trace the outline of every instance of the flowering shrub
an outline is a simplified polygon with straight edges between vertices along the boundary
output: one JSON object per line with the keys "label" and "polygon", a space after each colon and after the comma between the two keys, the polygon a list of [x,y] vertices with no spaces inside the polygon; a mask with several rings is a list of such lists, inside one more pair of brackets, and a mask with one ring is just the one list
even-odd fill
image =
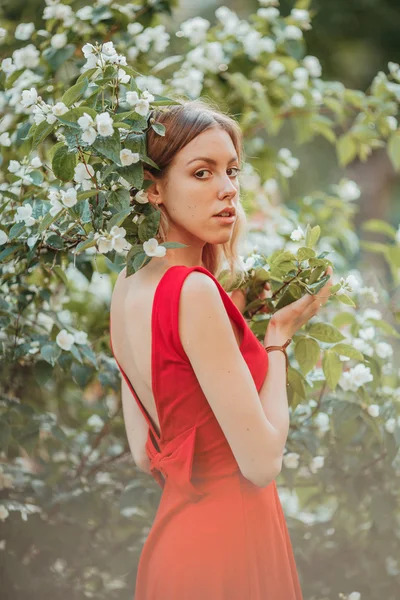
{"label": "flowering shrub", "polygon": [[[400,274],[400,231],[384,221],[368,220],[363,229],[387,235],[388,243],[358,242],[353,221],[361,189],[345,176],[328,188],[298,199],[296,214],[279,202],[301,164],[289,148],[274,149],[269,143],[287,121],[292,125],[297,146],[321,135],[336,148],[339,164],[344,167],[356,157],[366,161],[375,148],[385,147],[396,170],[400,167],[400,140],[397,120],[400,83],[400,65],[389,63],[389,74],[378,72],[367,94],[324,79],[318,57],[307,55],[303,33],[312,27],[307,2],[301,1],[283,18],[277,0],[262,0],[256,13],[245,21],[224,5],[217,8],[215,26],[199,16],[183,22],[175,33],[181,54],[176,54],[165,23],[172,6],[167,2],[121,3],[99,0],[90,6],[47,0],[42,17],[44,30],[29,22],[0,28],[4,51],[0,74],[0,105],[4,113],[0,126],[2,158],[0,243],[2,352],[1,415],[2,456],[0,518],[3,522],[8,574],[18,597],[61,593],[100,598],[130,596],[133,585],[132,552],[136,559],[157,505],[158,491],[141,472],[133,476],[118,394],[119,375],[108,348],[108,304],[113,281],[126,262],[130,273],[179,244],[156,242],[160,214],[148,202],[142,171],[146,164],[156,167],[146,155],[145,134],[147,126],[164,136],[164,128],[151,117],[151,109],[173,103],[176,96],[197,97],[203,93],[239,117],[248,156],[240,177],[250,224],[242,255],[247,300],[244,314],[255,334],[262,340],[272,311],[321,286],[326,265],[332,262],[339,273],[326,311],[296,334],[290,350],[289,391],[291,427],[279,482],[306,598],[312,600],[396,598],[400,578],[399,542],[396,536],[400,431],[396,315],[389,303]],[[361,248],[384,255],[392,277],[386,288],[350,267]],[[270,296],[260,301],[259,290],[268,280]],[[140,190],[131,199],[130,189]]]}

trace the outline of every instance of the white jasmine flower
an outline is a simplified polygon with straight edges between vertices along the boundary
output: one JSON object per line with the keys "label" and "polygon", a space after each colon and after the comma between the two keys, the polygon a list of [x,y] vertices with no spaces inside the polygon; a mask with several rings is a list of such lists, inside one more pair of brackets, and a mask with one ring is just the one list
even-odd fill
{"label": "white jasmine flower", "polygon": [[86,59],[90,57],[95,52],[95,48],[92,44],[88,43],[87,43],[82,47],[82,51]]}
{"label": "white jasmine flower", "polygon": [[286,69],[285,65],[278,60],[274,59],[268,64],[267,71],[267,75],[270,77],[274,78],[274,79],[286,71]]}
{"label": "white jasmine flower", "polygon": [[283,459],[283,463],[286,468],[291,469],[297,469],[299,465],[299,460],[300,456],[298,453],[294,452],[289,452],[284,455]]}
{"label": "white jasmine flower", "polygon": [[10,160],[8,168],[8,171],[15,174],[20,170],[21,166],[21,165],[18,161],[14,160]]}
{"label": "white jasmine flower", "polygon": [[360,338],[354,338],[352,342],[353,347],[367,356],[373,356],[374,352],[373,348],[365,341]]}
{"label": "white jasmine flower", "polygon": [[3,42],[7,35],[7,30],[5,28],[1,27],[0,28],[0,42]]}
{"label": "white jasmine flower", "polygon": [[135,91],[130,91],[126,93],[126,97],[125,98],[127,103],[131,105],[131,106],[135,106],[135,105],[139,100],[139,96],[137,92]]}
{"label": "white jasmine flower", "polygon": [[391,345],[385,342],[381,342],[376,345],[376,352],[379,357],[383,359],[385,359],[389,358],[393,356],[393,349]]}
{"label": "white jasmine flower", "polygon": [[297,229],[293,230],[290,236],[291,240],[297,242],[305,238],[305,236],[304,232],[300,226],[298,226]]}
{"label": "white jasmine flower", "polygon": [[60,49],[64,47],[67,43],[67,36],[65,32],[61,32],[63,33],[56,34],[53,36],[50,42],[51,46],[56,49]]}
{"label": "white jasmine flower", "polygon": [[379,310],[368,308],[364,310],[363,316],[364,320],[370,319],[377,320],[381,320],[382,318],[382,314]]}
{"label": "white jasmine flower", "polygon": [[361,190],[354,181],[346,179],[342,179],[337,187],[338,194],[340,198],[347,201],[351,201],[355,200],[359,198],[361,194]]}
{"label": "white jasmine flower", "polygon": [[309,29],[311,27],[310,24],[310,15],[308,11],[303,9],[292,8],[290,15],[293,19],[301,24],[305,29]]}
{"label": "white jasmine flower", "polygon": [[359,592],[355,591],[353,592],[352,592],[348,595],[347,600],[360,600],[361,598],[361,594]]}
{"label": "white jasmine flower", "polygon": [[42,165],[41,159],[37,156],[31,159],[30,165],[34,168],[40,168]]}
{"label": "white jasmine flower", "polygon": [[321,455],[313,457],[313,458],[311,462],[310,467],[311,472],[315,474],[316,472],[324,466],[325,457]]}
{"label": "white jasmine flower", "polygon": [[113,125],[113,120],[108,112],[104,112],[96,115],[96,122],[97,130],[98,134],[103,137],[107,137],[112,136],[114,132]]}
{"label": "white jasmine flower", "polygon": [[1,521],[5,521],[9,515],[9,511],[7,509],[4,505],[0,505],[0,519]]}
{"label": "white jasmine flower", "polygon": [[144,117],[148,114],[150,107],[149,103],[146,99],[142,98],[136,102],[134,109],[137,113]]}
{"label": "white jasmine flower", "polygon": [[20,40],[25,41],[30,39],[32,35],[32,34],[35,30],[35,26],[33,22],[29,22],[31,23],[20,23],[17,27],[15,31],[14,36],[17,40]]}
{"label": "white jasmine flower", "polygon": [[368,408],[367,411],[370,416],[375,418],[379,416],[379,406],[375,404],[371,404]]}
{"label": "white jasmine flower", "polygon": [[384,426],[386,430],[388,433],[392,433],[395,431],[396,425],[396,419],[392,417],[387,420],[386,421]]}
{"label": "white jasmine flower", "polygon": [[322,68],[319,59],[316,57],[311,55],[307,55],[307,56],[303,58],[302,62],[304,66],[308,71],[312,77],[320,77],[322,73]]}
{"label": "white jasmine flower", "polygon": [[12,56],[14,64],[17,69],[21,69],[25,68],[32,69],[39,65],[40,57],[40,53],[38,49],[32,44],[28,44],[28,45],[14,51]]}
{"label": "white jasmine flower", "polygon": [[375,335],[375,328],[372,326],[369,327],[364,329],[362,329],[360,330],[359,335],[363,340],[370,340],[374,339]]}
{"label": "white jasmine flower", "polygon": [[159,245],[158,241],[154,238],[150,238],[150,239],[144,242],[143,244],[143,248],[146,254],[149,256],[161,257],[165,256],[166,252],[166,247]]}
{"label": "white jasmine flower", "polygon": [[108,238],[104,236],[99,236],[97,239],[97,246],[100,253],[105,254],[109,252],[113,249],[112,239],[109,236]]}
{"label": "white jasmine flower", "polygon": [[52,108],[52,113],[56,116],[61,116],[70,110],[69,109],[63,102],[57,102]]}
{"label": "white jasmine flower", "polygon": [[16,222],[24,221],[26,225],[28,227],[34,224],[35,223],[35,219],[31,216],[32,214],[32,207],[29,203],[24,205],[17,208],[17,213],[15,219]]}
{"label": "white jasmine flower", "polygon": [[82,331],[78,331],[74,333],[74,335],[75,343],[80,344],[85,344],[87,343],[88,335],[86,332]]}
{"label": "white jasmine flower", "polygon": [[195,17],[183,22],[180,26],[180,32],[182,36],[188,38],[193,46],[202,43],[206,38],[207,32],[210,26],[210,22],[202,17]]}
{"label": "white jasmine flower", "polygon": [[314,422],[318,428],[321,433],[324,433],[330,430],[330,421],[329,416],[327,413],[323,412],[319,412],[314,418]]}
{"label": "white jasmine flower", "polygon": [[259,8],[257,11],[257,15],[261,18],[265,19],[267,21],[273,21],[277,19],[280,15],[280,11],[277,8],[273,7],[269,7],[267,8]]}
{"label": "white jasmine flower", "polygon": [[84,21],[88,21],[92,19],[93,11],[93,7],[89,6],[85,6],[76,11],[76,15],[80,20]]}
{"label": "white jasmine flower", "polygon": [[357,389],[366,383],[373,381],[373,377],[371,373],[370,368],[362,364],[358,364],[350,370],[343,373],[339,381],[339,383],[343,390],[348,391],[357,391]]}
{"label": "white jasmine flower", "polygon": [[1,230],[0,231],[0,246],[6,244],[8,240],[8,236],[5,231]]}
{"label": "white jasmine flower", "polygon": [[306,68],[302,67],[299,67],[295,69],[294,68],[293,75],[295,79],[293,83],[293,87],[298,90],[302,90],[307,88],[308,86],[309,76],[309,72]]}
{"label": "white jasmine flower", "polygon": [[58,334],[56,338],[56,342],[58,346],[62,349],[66,351],[70,351],[71,348],[74,343],[74,336],[71,334],[66,331],[68,330],[62,329]]}
{"label": "white jasmine flower", "polygon": [[129,23],[127,27],[128,33],[133,36],[137,35],[137,34],[142,32],[144,28],[143,25],[138,22],[133,22],[135,23]]}
{"label": "white jasmine flower", "polygon": [[69,188],[66,192],[62,191],[61,192],[62,201],[65,206],[70,208],[74,206],[77,202],[77,192],[75,188]]}
{"label": "white jasmine flower", "polygon": [[138,153],[134,153],[129,149],[124,148],[120,152],[120,160],[122,165],[124,166],[128,166],[134,163],[137,163],[140,159],[140,157]]}
{"label": "white jasmine flower", "polygon": [[387,116],[386,119],[388,125],[391,130],[393,131],[397,130],[398,124],[398,123],[397,119],[393,116]]}
{"label": "white jasmine flower", "polygon": [[305,106],[306,102],[304,95],[299,92],[296,92],[291,98],[290,100],[291,104],[295,107],[300,107],[298,108]]}
{"label": "white jasmine flower", "polygon": [[112,238],[113,244],[113,248],[119,253],[123,251],[127,248],[127,241],[125,240],[126,232],[125,228],[116,226],[113,226],[110,231],[110,234]]}
{"label": "white jasmine flower", "polygon": [[122,68],[118,69],[118,73],[117,78],[120,83],[124,84],[129,83],[130,79],[130,75],[127,74]]}
{"label": "white jasmine flower", "polygon": [[263,187],[264,190],[267,194],[272,195],[278,192],[279,188],[276,179],[272,178],[270,178],[264,182]]}
{"label": "white jasmine flower", "polygon": [[12,146],[11,145],[11,141],[10,136],[8,132],[3,132],[5,133],[0,134],[0,145],[6,147]]}
{"label": "white jasmine flower", "polygon": [[77,122],[80,127],[84,131],[94,126],[94,122],[92,118],[89,114],[85,112],[78,120]]}
{"label": "white jasmine flower", "polygon": [[97,430],[99,430],[104,426],[104,422],[99,415],[94,414],[87,420],[87,424],[91,427]]}
{"label": "white jasmine flower", "polygon": [[287,39],[298,40],[302,39],[303,35],[303,34],[300,28],[296,26],[292,25],[288,25],[283,32],[285,38]]}
{"label": "white jasmine flower", "polygon": [[74,180],[78,183],[82,184],[85,180],[90,180],[92,176],[93,177],[95,172],[93,168],[90,164],[78,163],[75,168],[74,171]]}
{"label": "white jasmine flower", "polygon": [[141,204],[145,204],[149,202],[147,192],[143,191],[145,190],[141,190],[136,194],[134,199],[139,203]]}

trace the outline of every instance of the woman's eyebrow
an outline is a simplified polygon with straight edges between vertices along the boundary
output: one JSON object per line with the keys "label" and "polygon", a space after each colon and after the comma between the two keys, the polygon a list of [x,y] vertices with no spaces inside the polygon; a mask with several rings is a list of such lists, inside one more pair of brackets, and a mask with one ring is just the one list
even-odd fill
{"label": "woman's eyebrow", "polygon": [[[207,157],[199,157],[192,159],[188,162],[186,166],[195,161],[202,161],[207,162],[211,164],[215,165],[218,163],[215,160]],[[232,157],[228,162],[228,164],[238,161],[238,158],[236,157]]]}

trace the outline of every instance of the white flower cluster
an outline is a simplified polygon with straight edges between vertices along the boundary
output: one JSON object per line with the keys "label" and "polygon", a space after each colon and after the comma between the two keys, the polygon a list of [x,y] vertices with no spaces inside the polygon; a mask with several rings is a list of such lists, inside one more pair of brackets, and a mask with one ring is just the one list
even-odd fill
{"label": "white flower cluster", "polygon": [[70,208],[74,206],[77,202],[77,192],[75,188],[72,187],[65,191],[63,190],[50,189],[48,196],[50,201],[51,207],[49,212],[53,216],[57,215],[60,211],[66,207]]}
{"label": "white flower cluster", "polygon": [[[74,179],[76,183],[81,185],[82,189],[86,191],[91,189],[93,186],[92,182],[92,178],[95,176],[95,172],[91,164],[78,163],[74,170]],[[100,171],[97,172],[97,178],[101,177],[100,176]]]}
{"label": "white flower cluster", "polygon": [[340,295],[348,293],[357,292],[360,288],[360,283],[356,276],[352,275],[349,275],[345,278],[341,277],[339,283],[341,284],[341,288],[336,292],[336,295]]}
{"label": "white flower cluster", "polygon": [[74,12],[71,6],[64,4],[58,2],[53,0],[46,0],[46,6],[42,16],[44,20],[48,20],[53,19],[62,21],[65,28],[69,28],[75,23],[76,19]]}
{"label": "white flower cluster", "polygon": [[[97,67],[101,69],[105,68],[109,64],[115,64],[125,66],[127,66],[127,61],[125,56],[118,54],[112,41],[104,43],[100,46],[95,46],[89,43],[85,44],[82,48],[82,51],[87,62],[82,66],[81,71],[82,73],[86,71]],[[121,68],[118,73],[118,78],[124,78],[125,72]],[[129,76],[125,81],[125,82],[129,82]]]}
{"label": "white flower cluster", "polygon": [[121,253],[128,249],[130,245],[125,238],[126,234],[125,228],[116,226],[113,226],[109,232],[101,232],[103,233],[96,232],[94,238],[97,242],[97,247],[100,253],[105,254],[113,250],[119,253]]}
{"label": "white flower cluster", "polygon": [[32,43],[22,48],[16,49],[11,56],[2,60],[1,67],[7,77],[8,77],[18,70],[25,69],[33,69],[39,65],[40,57],[40,52]]}
{"label": "white flower cluster", "polygon": [[27,185],[31,185],[33,181],[31,175],[30,175],[33,170],[41,167],[42,163],[39,157],[36,156],[31,159],[30,162],[26,162],[26,157],[22,163],[16,160],[10,160],[8,168],[8,171],[20,179],[20,181],[16,182],[17,184],[21,183]]}
{"label": "white flower cluster", "polygon": [[128,50],[128,55],[131,60],[134,60],[140,52],[145,53],[149,52],[151,48],[157,53],[161,53],[165,52],[169,45],[170,36],[166,31],[165,26],[160,24],[154,27],[149,27],[144,30],[142,25],[136,22],[131,25],[130,29],[128,25],[128,30],[131,35],[134,35],[134,45]]}
{"label": "white flower cluster", "polygon": [[339,183],[335,188],[337,193],[342,200],[349,201],[357,200],[361,194],[361,190],[354,181],[346,179],[341,179]]}
{"label": "white flower cluster", "polygon": [[359,387],[360,387],[369,382],[373,381],[373,376],[370,370],[370,368],[360,363],[342,374],[340,379],[339,384],[344,391],[357,391]]}
{"label": "white flower cluster", "polygon": [[195,46],[203,42],[206,38],[208,30],[210,26],[210,22],[202,17],[194,17],[180,24],[180,30],[176,34],[177,37],[184,37],[188,39],[191,45]]}
{"label": "white flower cluster", "polygon": [[278,170],[283,177],[288,178],[292,177],[294,173],[299,167],[300,162],[296,157],[292,156],[291,151],[287,148],[281,148],[278,153],[278,161],[276,166]]}
{"label": "white flower cluster", "polygon": [[82,345],[87,343],[87,333],[82,331],[78,331],[73,334],[68,333],[67,329],[62,329],[58,334],[56,338],[56,342],[58,346],[62,349],[66,351],[70,351],[74,343],[78,344],[82,344]]}
{"label": "white flower cluster", "polygon": [[133,107],[135,112],[144,117],[148,115],[150,109],[150,105],[154,100],[154,96],[146,90],[142,92],[141,97],[139,96],[138,92],[134,91],[130,91],[126,93],[125,99],[128,104]]}

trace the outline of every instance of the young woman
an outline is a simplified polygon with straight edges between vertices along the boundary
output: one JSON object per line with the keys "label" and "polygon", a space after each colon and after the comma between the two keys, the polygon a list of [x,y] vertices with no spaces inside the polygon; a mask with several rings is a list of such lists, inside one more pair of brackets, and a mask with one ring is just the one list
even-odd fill
{"label": "young woman", "polygon": [[[148,130],[147,154],[162,170],[149,169],[145,176],[153,182],[148,190],[148,200],[162,212],[158,241],[179,241],[187,247],[167,250],[165,257],[152,259],[144,268],[127,278],[124,269],[118,277],[111,302],[112,348],[122,374],[122,401],[127,435],[135,463],[157,480],[163,490],[156,518],[142,550],[137,573],[135,600],[300,600],[302,596],[289,536],[275,482],[280,470],[289,427],[285,351],[284,345],[323,305],[331,279],[318,296],[307,295],[276,313],[271,320],[263,345],[254,335],[233,300],[241,294],[228,295],[216,279],[225,258],[234,274],[239,270],[237,242],[246,218],[240,203],[238,174],[242,150],[240,128],[234,120],[198,100],[171,107],[168,112],[154,115],[166,126],[165,138]],[[216,216],[226,210],[232,217]]]}

